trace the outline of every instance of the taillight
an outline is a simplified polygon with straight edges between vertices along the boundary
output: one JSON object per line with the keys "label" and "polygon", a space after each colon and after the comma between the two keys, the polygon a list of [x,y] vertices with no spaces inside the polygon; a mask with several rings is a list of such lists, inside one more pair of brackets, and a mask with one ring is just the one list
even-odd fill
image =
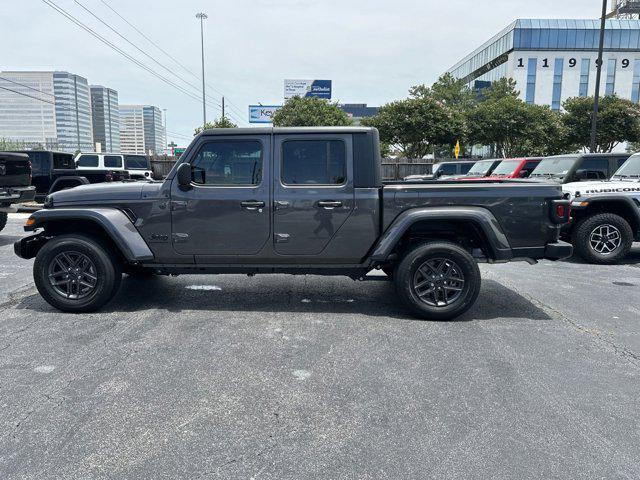
{"label": "taillight", "polygon": [[554,223],[559,224],[563,224],[569,222],[571,210],[570,202],[567,200],[553,200],[552,204],[551,213],[551,218]]}
{"label": "taillight", "polygon": [[565,218],[566,209],[565,205],[557,205],[556,208],[556,213],[557,217],[561,218]]}

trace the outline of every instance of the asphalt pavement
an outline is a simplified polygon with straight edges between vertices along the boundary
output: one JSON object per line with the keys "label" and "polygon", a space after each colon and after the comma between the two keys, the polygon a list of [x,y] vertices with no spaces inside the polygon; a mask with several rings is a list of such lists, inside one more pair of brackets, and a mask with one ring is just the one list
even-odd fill
{"label": "asphalt pavement", "polygon": [[637,246],[626,264],[607,267],[586,265],[578,261],[482,266],[483,286],[477,305],[456,322],[415,321],[398,302],[389,281],[356,282],[340,277],[267,275],[250,277],[237,275],[160,277],[143,280],[125,278],[118,296],[100,313],[77,315],[59,313],[43,301],[32,285],[31,263],[14,257],[11,243],[20,236],[23,219],[13,215],[0,238],[0,479],[177,479],[392,479],[417,478],[502,479],[576,478],[637,479],[640,475],[640,252]]}

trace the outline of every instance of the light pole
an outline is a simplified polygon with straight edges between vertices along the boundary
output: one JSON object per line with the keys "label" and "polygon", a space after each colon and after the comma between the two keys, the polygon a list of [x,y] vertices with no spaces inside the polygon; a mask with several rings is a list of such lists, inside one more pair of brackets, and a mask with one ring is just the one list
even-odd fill
{"label": "light pole", "polygon": [[597,118],[599,107],[599,100],[601,75],[603,64],[603,53],[605,33],[605,22],[607,11],[607,0],[603,0],[601,22],[599,44],[598,57],[596,67],[596,79],[594,101],[594,107],[592,115],[591,129],[590,148],[591,153],[595,153],[596,149],[597,122]]}
{"label": "light pole", "polygon": [[205,78],[204,55],[204,51],[203,28],[203,21],[209,17],[203,12],[199,12],[201,13],[196,14],[196,18],[200,19],[201,27],[201,37],[202,71],[202,91],[203,113],[203,130],[206,125],[206,105],[205,100],[206,102],[205,91]]}

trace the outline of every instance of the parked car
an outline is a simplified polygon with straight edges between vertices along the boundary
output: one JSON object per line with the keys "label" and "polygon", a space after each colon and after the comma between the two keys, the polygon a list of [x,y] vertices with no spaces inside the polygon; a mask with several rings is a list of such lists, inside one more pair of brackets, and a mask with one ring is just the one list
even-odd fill
{"label": "parked car", "polygon": [[531,174],[529,178],[541,180],[550,180],[562,184],[566,183],[609,179],[624,163],[629,157],[630,153],[616,153],[594,154],[589,153],[585,154],[575,154],[547,157],[543,159]]}
{"label": "parked car", "polygon": [[90,152],[92,153],[79,153],[74,160],[78,168],[89,170],[101,170],[124,171],[126,170],[124,164],[124,158],[122,154],[104,153]]}
{"label": "parked car", "polygon": [[50,195],[45,208],[31,215],[24,228],[37,232],[14,243],[15,252],[22,258],[34,258],[34,280],[44,300],[62,311],[79,312],[97,310],[117,292],[123,270],[131,275],[211,273],[273,273],[343,275],[362,280],[372,269],[383,269],[394,281],[399,298],[420,318],[451,319],[470,309],[480,292],[480,273],[477,262],[507,262],[512,260],[561,259],[572,254],[572,245],[559,241],[560,227],[568,221],[569,201],[562,198],[561,186],[550,183],[505,181],[498,185],[454,182],[381,184],[379,132],[367,127],[251,128],[207,130],[197,136],[163,182],[134,182],[115,185],[87,185]]}
{"label": "parked car", "polygon": [[29,157],[23,154],[4,152],[0,152],[0,231],[5,228],[8,218],[8,213],[16,211],[14,204],[32,201],[35,195],[35,189],[31,184],[31,165],[29,161]]}
{"label": "parked car", "polygon": [[466,174],[452,177],[450,177],[451,179],[462,180],[471,180],[482,179],[491,175],[494,170],[502,161],[502,159],[489,159],[485,160],[476,161]]}
{"label": "parked car", "polygon": [[20,151],[28,156],[32,165],[32,183],[36,191],[36,201],[42,202],[48,194],[61,190],[75,187],[84,184],[120,181],[128,178],[128,173],[123,170],[117,170],[76,167],[73,154],[62,152],[39,150]]}
{"label": "parked car", "polygon": [[131,179],[140,180],[150,180],[153,178],[153,174],[149,157],[147,155],[133,154],[124,154],[124,165]]}
{"label": "parked car", "polygon": [[466,176],[457,179],[459,180],[468,180],[491,181],[518,178],[528,178],[531,173],[537,166],[543,158],[514,158],[512,159],[504,159],[497,165],[489,175],[482,177],[470,177]]}
{"label": "parked car", "polygon": [[448,178],[457,175],[465,175],[476,162],[474,161],[446,161],[444,162],[440,162],[434,165],[432,173],[427,175],[411,175],[404,178],[404,181],[408,181],[412,182],[419,181],[433,180],[441,178]]}
{"label": "parked car", "polygon": [[610,181],[575,182],[563,185],[563,190],[569,197],[572,203],[571,220],[562,231],[564,237],[572,242],[575,250],[581,257],[591,263],[604,264],[613,264],[627,256],[631,249],[633,241],[640,241],[640,154],[635,154],[628,159],[614,174]]}

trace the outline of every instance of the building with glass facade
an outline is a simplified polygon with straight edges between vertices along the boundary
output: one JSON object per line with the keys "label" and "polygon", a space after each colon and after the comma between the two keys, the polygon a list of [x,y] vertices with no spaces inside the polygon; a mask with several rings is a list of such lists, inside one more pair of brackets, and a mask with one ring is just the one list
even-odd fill
{"label": "building with glass facade", "polygon": [[[600,20],[556,19],[519,19],[468,55],[447,71],[455,77],[463,79],[473,88],[481,88],[498,79],[507,77],[515,80],[522,99],[530,103],[547,105],[558,111],[566,99],[572,97],[593,95],[595,90],[596,64],[598,52]],[[601,92],[607,95],[614,94],[638,102],[640,98],[640,19],[608,19],[606,23]]]}
{"label": "building with glass facade", "polygon": [[115,90],[99,85],[90,85],[93,126],[93,140],[95,145],[100,144],[101,151],[106,152],[120,152],[120,120],[118,100],[118,94]]}
{"label": "building with glass facade", "polygon": [[149,105],[120,105],[120,135],[121,149],[122,153],[141,154],[153,154],[158,155],[164,152],[166,141],[166,131],[161,111],[158,107]]}
{"label": "building with glass facade", "polygon": [[26,147],[38,147],[73,152],[77,150],[93,150],[92,117],[88,82],[86,78],[67,72],[5,71],[0,73],[0,118],[0,138],[20,142]]}

